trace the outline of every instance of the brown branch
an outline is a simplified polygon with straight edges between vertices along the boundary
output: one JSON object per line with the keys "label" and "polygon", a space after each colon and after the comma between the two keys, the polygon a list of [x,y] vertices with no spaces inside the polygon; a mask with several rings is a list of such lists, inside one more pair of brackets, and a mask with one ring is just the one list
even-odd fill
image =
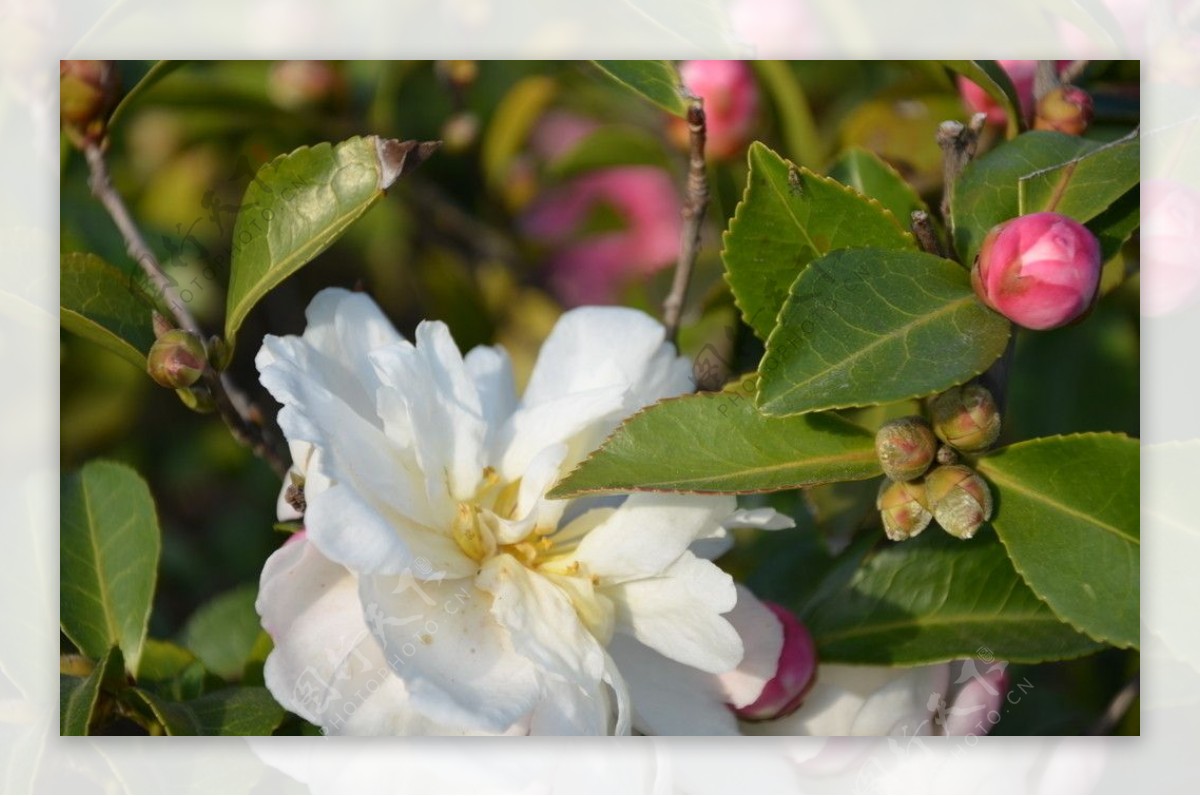
{"label": "brown branch", "polygon": [[936,136],[937,142],[943,153],[943,180],[944,184],[943,197],[940,210],[949,233],[950,247],[953,251],[953,235],[954,227],[951,209],[956,183],[962,171],[975,155],[986,118],[986,114],[978,113],[973,116],[967,125],[954,121],[945,121],[939,126]]}
{"label": "brown branch", "polygon": [[705,114],[701,100],[694,100],[688,108],[687,120],[689,132],[689,160],[685,199],[682,211],[683,225],[679,254],[670,291],[663,303],[663,318],[666,339],[675,345],[692,272],[699,248],[702,223],[709,199],[709,189],[705,158],[706,128]]}
{"label": "brown branch", "polygon": [[[90,172],[89,185],[93,194],[106,209],[123,237],[128,252],[149,280],[162,307],[168,311],[177,326],[195,335],[202,341],[206,339],[200,325],[188,309],[145,241],[122,200],[112,184],[102,149],[96,143],[87,143],[83,149]],[[261,414],[236,388],[227,374],[217,372],[211,365],[206,365],[202,378],[203,385],[211,394],[218,411],[234,438],[264,460],[282,478],[291,466],[276,447],[274,435],[261,421]]]}

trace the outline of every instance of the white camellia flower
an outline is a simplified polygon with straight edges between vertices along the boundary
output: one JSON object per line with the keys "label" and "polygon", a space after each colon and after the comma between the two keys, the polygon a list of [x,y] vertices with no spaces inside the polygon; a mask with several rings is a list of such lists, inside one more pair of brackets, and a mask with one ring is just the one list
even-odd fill
{"label": "white camellia flower", "polygon": [[642,312],[621,308],[580,308],[564,315],[545,342],[523,397],[517,398],[508,356],[499,348],[479,347],[462,357],[444,324],[426,321],[417,328],[415,346],[397,334],[370,297],[331,288],[312,300],[303,337],[267,337],[256,361],[263,383],[283,405],[278,420],[291,445],[295,478],[303,480],[305,530],[270,557],[262,574],[257,610],[276,645],[264,668],[267,685],[281,704],[330,733],[383,734],[713,734],[739,731],[730,707],[751,704],[774,673],[782,645],[781,627],[770,611],[707,559],[728,546],[727,527],[790,527],[791,521],[769,510],[738,511],[733,497],[648,494],[567,501],[545,499],[547,490],[598,445],[623,418],[654,401],[691,390],[690,367],[664,340],[663,327]]}

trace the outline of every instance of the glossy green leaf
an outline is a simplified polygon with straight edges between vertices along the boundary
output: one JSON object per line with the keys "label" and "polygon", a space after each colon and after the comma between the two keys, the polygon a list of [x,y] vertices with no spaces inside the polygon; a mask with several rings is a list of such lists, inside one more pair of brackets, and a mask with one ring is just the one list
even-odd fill
{"label": "glossy green leaf", "polygon": [[966,542],[952,538],[933,524],[917,538],[901,543],[885,543],[845,580],[822,592],[803,617],[814,637],[822,662],[885,665],[916,665],[986,654],[1012,662],[1036,662],[1076,657],[1100,649],[1099,644],[1063,623],[1021,580],[996,537],[987,531]]}
{"label": "glossy green leaf", "polygon": [[[132,105],[140,99],[148,90],[187,62],[178,60],[159,60],[154,63],[124,94],[109,118],[108,125],[110,129],[115,128],[120,120]],[[122,62],[122,67],[129,62]]]}
{"label": "glossy green leaf", "polygon": [[811,261],[833,250],[849,247],[875,246],[895,250],[916,250],[915,240],[882,205],[837,182],[793,165],[757,141],[750,147],[748,157],[750,169],[745,193],[724,236],[723,256],[727,279],[745,321],[763,341],[771,334],[788,293],[788,287]]}
{"label": "glossy green leaf", "polygon": [[195,655],[190,651],[172,642],[147,637],[144,643],[135,679],[142,681],[164,681],[178,677],[197,660]]}
{"label": "glossy green leaf", "polygon": [[240,679],[262,629],[255,607],[257,588],[254,584],[240,587],[222,594],[200,608],[190,617],[183,630],[181,638],[183,645],[200,659],[208,670],[228,680]]}
{"label": "glossy green leaf", "polygon": [[897,222],[908,227],[913,211],[928,211],[928,207],[915,190],[893,167],[873,153],[861,147],[856,146],[844,151],[828,173],[829,177],[856,190],[865,196],[877,201],[893,215]]}
{"label": "glossy green leaf", "polygon": [[983,306],[975,296],[966,271],[953,262],[926,253],[866,249],[835,251],[812,263],[793,284],[780,316],[780,323],[768,341],[761,365],[757,404],[765,414],[781,415],[890,402],[932,394],[979,375],[1003,353],[1011,329],[1007,320]]}
{"label": "glossy green leaf", "polygon": [[1139,612],[1140,554],[1139,505],[1139,441],[1117,434],[1083,434],[1030,440],[992,452],[978,461],[978,470],[991,482],[996,499],[995,528],[1014,564],[1030,587],[1063,619],[1093,637],[1123,647],[1137,647],[1140,635]]}
{"label": "glossy green leaf", "polygon": [[623,61],[600,60],[592,62],[605,74],[666,111],[682,118],[686,118],[690,97],[682,85],[678,71],[672,62],[664,60],[629,60]]}
{"label": "glossy green leaf", "polygon": [[1096,235],[1100,245],[1102,262],[1106,263],[1119,252],[1122,246],[1130,237],[1140,224],[1140,191],[1135,187],[1112,203],[1107,209],[1087,222],[1085,226]]}
{"label": "glossy green leaf", "polygon": [[998,62],[989,60],[961,61],[944,60],[940,62],[954,72],[977,84],[994,100],[1006,110],[1006,135],[1012,139],[1024,126],[1024,121],[1017,92],[1010,78]]}
{"label": "glossy green leaf", "polygon": [[1132,135],[1089,151],[1075,159],[1020,177],[1018,191],[1019,215],[1045,211],[1057,212],[1082,222],[1087,222],[1099,215],[1139,183],[1140,175],[1140,141],[1136,131]]}
{"label": "glossy green leaf", "polygon": [[957,251],[966,264],[972,263],[987,232],[996,225],[1020,214],[1020,180],[1025,176],[1072,161],[1097,148],[1099,144],[1090,140],[1049,131],[1032,131],[1001,145],[967,165],[956,184],[951,210],[954,221],[954,240]]}
{"label": "glossy green leaf", "polygon": [[757,412],[749,395],[728,392],[696,394],[663,401],[629,418],[598,449],[549,493],[556,498],[593,493],[622,493],[632,491],[659,491],[705,493],[740,493],[777,491],[812,484],[870,478],[881,473],[874,451],[874,434],[834,415],[814,414],[787,418],[769,418]]}
{"label": "glossy green leaf", "polygon": [[60,620],[63,631],[85,655],[100,660],[113,645],[120,648],[131,673],[137,670],[154,592],[161,542],[154,504],[149,489],[137,473],[125,465],[106,461],[93,461],[63,479],[61,487]]}
{"label": "glossy green leaf", "polygon": [[261,167],[246,191],[235,224],[225,334],[231,344],[248,313],[268,292],[331,245],[380,198],[399,176],[417,167],[438,145],[369,137],[356,137],[335,145],[325,143],[296,150]]}
{"label": "glossy green leaf", "polygon": [[137,706],[154,718],[168,735],[181,736],[216,735],[233,736],[250,736],[269,735],[284,720],[285,712],[264,687],[231,687],[185,702],[171,701],[140,689],[130,689],[129,697]]}
{"label": "glossy green leaf", "polygon": [[113,647],[100,659],[87,677],[78,677],[60,674],[60,736],[79,736],[88,735],[93,721],[103,685],[120,683],[124,677],[122,656],[118,648]]}
{"label": "glossy green leaf", "polygon": [[93,254],[69,253],[60,257],[60,322],[63,327],[112,351],[141,369],[146,368],[146,355],[154,341],[151,317],[155,302],[131,276]]}

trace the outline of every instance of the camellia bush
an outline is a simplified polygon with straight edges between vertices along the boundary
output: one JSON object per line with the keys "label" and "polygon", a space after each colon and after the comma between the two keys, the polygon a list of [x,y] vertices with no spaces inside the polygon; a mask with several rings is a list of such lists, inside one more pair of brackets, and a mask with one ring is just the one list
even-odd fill
{"label": "camellia bush", "polygon": [[61,734],[798,734],[831,735],[1138,734],[1139,612],[1138,279],[1139,68],[1135,62],[998,61],[858,62],[61,62],[62,83]]}

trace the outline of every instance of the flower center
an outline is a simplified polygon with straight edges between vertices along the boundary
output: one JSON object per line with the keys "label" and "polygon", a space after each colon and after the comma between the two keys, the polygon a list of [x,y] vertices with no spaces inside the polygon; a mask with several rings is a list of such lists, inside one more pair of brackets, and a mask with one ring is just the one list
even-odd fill
{"label": "flower center", "polygon": [[[573,604],[581,620],[603,644],[611,637],[613,626],[613,610],[610,600],[595,591],[599,581],[574,555],[578,542],[598,520],[576,521],[561,530],[554,527],[536,526],[523,534],[514,530],[522,480],[503,484],[494,468],[486,467],[476,494],[469,499],[458,503],[451,530],[453,538],[464,553],[473,560],[481,563],[497,555],[508,554],[527,568],[556,584]],[[520,535],[515,541],[503,541]]]}

